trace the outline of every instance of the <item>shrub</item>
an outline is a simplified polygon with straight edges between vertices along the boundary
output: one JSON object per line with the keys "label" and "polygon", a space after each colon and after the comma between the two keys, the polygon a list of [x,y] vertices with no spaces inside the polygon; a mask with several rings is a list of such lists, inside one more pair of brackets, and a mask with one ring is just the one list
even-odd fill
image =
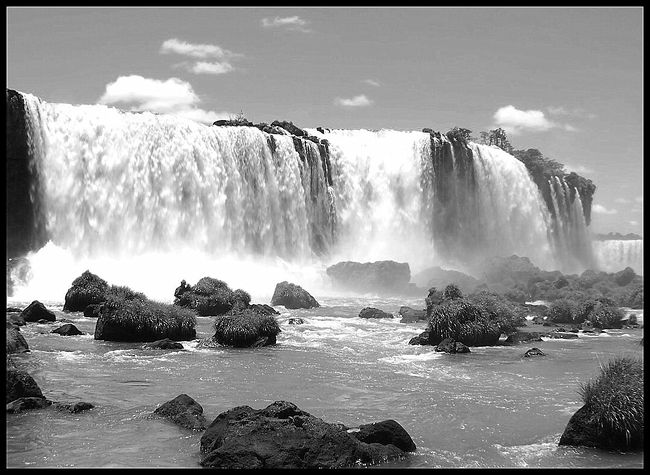
{"label": "shrub", "polygon": [[482,291],[469,296],[468,300],[475,305],[479,307],[484,314],[488,316],[489,319],[497,324],[501,333],[509,333],[515,331],[517,327],[525,326],[526,320],[526,314],[525,310],[513,304],[503,297],[497,294]]}
{"label": "shrub", "polygon": [[619,308],[601,304],[599,304],[589,315],[588,320],[592,322],[594,326],[604,329],[613,328],[622,328],[622,320],[625,315]]}
{"label": "shrub", "polygon": [[218,317],[215,321],[215,332],[214,339],[220,344],[228,346],[241,347],[248,347],[252,345],[262,338],[268,338],[271,343],[275,343],[276,335],[281,331],[278,323],[275,317],[271,315],[263,315],[248,309],[234,315],[227,315]]}
{"label": "shrub", "polygon": [[174,340],[193,340],[196,336],[195,326],[196,322],[195,312],[187,309],[148,300],[124,300],[110,295],[108,299],[103,305],[96,325],[94,338],[98,340],[141,342],[148,342],[168,338]]}
{"label": "shrub", "polygon": [[462,298],[463,296],[461,291],[457,285],[453,283],[447,285],[444,291],[443,297],[445,300],[449,300],[458,299]]}
{"label": "shrub", "polygon": [[437,306],[432,309],[427,329],[430,334],[430,344],[436,344],[446,338],[461,342],[468,346],[476,346],[493,345],[497,343],[501,333],[498,324],[490,320],[489,316],[477,306],[463,299],[454,299]]}
{"label": "shrub", "polygon": [[134,291],[126,286],[119,286],[111,285],[107,292],[107,297],[114,297],[115,299],[126,300],[139,300],[143,301],[148,300],[144,293]]}
{"label": "shrub", "polygon": [[74,280],[71,287],[67,292],[65,296],[63,311],[83,311],[88,305],[102,303],[106,298],[106,294],[108,290],[108,283],[96,275],[87,270],[83,274]]}
{"label": "shrub", "polygon": [[581,385],[579,392],[585,405],[592,415],[597,436],[602,442],[602,447],[625,447],[632,448],[643,445],[644,415],[644,379],[643,364],[641,360],[629,357],[619,356],[602,365],[598,376]]}
{"label": "shrub", "polygon": [[554,323],[574,323],[578,310],[577,306],[573,301],[566,299],[559,299],[550,303],[548,311],[548,320]]}

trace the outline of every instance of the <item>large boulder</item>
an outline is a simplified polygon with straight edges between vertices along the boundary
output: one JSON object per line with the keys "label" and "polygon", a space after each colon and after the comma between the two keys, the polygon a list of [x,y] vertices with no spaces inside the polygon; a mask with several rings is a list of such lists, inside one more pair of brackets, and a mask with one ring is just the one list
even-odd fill
{"label": "large boulder", "polygon": [[289,309],[296,309],[303,308],[307,309],[311,308],[320,307],[320,305],[312,295],[300,286],[286,281],[277,283],[271,301],[271,305],[282,305]]}
{"label": "large boulder", "polygon": [[411,323],[428,319],[426,315],[426,310],[419,310],[415,309],[405,306],[401,306],[398,313],[401,317],[400,323]]}
{"label": "large boulder", "polygon": [[501,333],[498,323],[491,319],[488,313],[476,305],[464,299],[460,298],[446,301],[432,309],[427,328],[429,332],[429,344],[436,345],[445,339],[450,338],[467,346],[492,346],[498,344]]}
{"label": "large boulder", "polygon": [[8,322],[6,324],[6,354],[17,353],[21,353],[30,351],[27,343],[25,339],[21,333],[19,327],[18,327]]}
{"label": "large boulder", "polygon": [[393,315],[376,308],[370,307],[366,307],[361,310],[359,314],[359,318],[370,319],[393,318]]}
{"label": "large boulder", "polygon": [[86,270],[82,275],[74,280],[70,289],[66,292],[63,311],[84,311],[88,305],[101,303],[106,300],[109,287],[107,282],[91,272]]}
{"label": "large boulder", "polygon": [[404,456],[407,451],[415,451],[415,446],[405,430],[395,421],[384,421],[376,426],[350,429],[340,424],[329,424],[300,409],[290,402],[277,401],[264,409],[256,410],[248,406],[240,406],[221,413],[210,425],[201,438],[201,465],[205,467],[230,469],[245,468],[283,469],[288,468],[304,469],[356,467],[360,464],[374,464]]}
{"label": "large boulder", "polygon": [[174,305],[194,310],[201,316],[223,315],[226,314],[235,308],[243,308],[248,306],[250,302],[250,295],[242,289],[232,290],[225,282],[215,278],[209,277],[203,277],[193,286],[187,286],[180,292],[176,288],[175,295]]}
{"label": "large boulder", "polygon": [[340,262],[327,268],[326,272],[335,287],[356,292],[374,292],[386,294],[410,294],[414,288],[409,284],[411,275],[408,263],[400,263],[388,260],[362,263],[351,261]]}
{"label": "large boulder", "polygon": [[44,397],[38,385],[32,377],[26,371],[10,369],[6,371],[6,403],[10,402],[23,397],[35,397],[42,398]]}
{"label": "large boulder", "polygon": [[57,319],[54,313],[46,308],[41,302],[35,300],[28,305],[22,312],[21,315],[25,322],[38,322],[39,320],[54,321]]}
{"label": "large boulder", "polygon": [[97,321],[95,328],[94,339],[99,340],[130,342],[151,342],[167,338],[178,341],[192,340],[196,338],[196,317],[193,311],[173,305],[169,305],[153,301],[131,300],[124,300],[109,298],[101,307],[100,316]]}
{"label": "large boulder", "polygon": [[154,414],[164,417],[177,424],[188,429],[199,430],[206,430],[207,422],[203,414],[203,407],[187,394],[182,394],[160,406],[154,411]]}
{"label": "large boulder", "polygon": [[84,333],[79,330],[74,324],[67,323],[51,331],[51,333],[56,333],[63,336],[70,336],[83,335]]}

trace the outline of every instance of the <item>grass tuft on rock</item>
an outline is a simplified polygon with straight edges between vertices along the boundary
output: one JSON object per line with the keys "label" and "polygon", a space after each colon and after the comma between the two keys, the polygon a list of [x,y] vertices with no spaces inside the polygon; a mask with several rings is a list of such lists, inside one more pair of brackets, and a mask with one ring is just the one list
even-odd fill
{"label": "grass tuft on rock", "polygon": [[87,270],[83,274],[74,280],[71,287],[67,292],[65,296],[63,311],[83,311],[89,304],[98,304],[104,301],[109,287],[107,282],[96,275]]}
{"label": "grass tuft on rock", "polygon": [[482,346],[493,345],[498,342],[501,332],[498,324],[490,319],[489,315],[479,307],[464,299],[456,299],[446,301],[432,309],[427,330],[431,344],[437,344],[446,338],[450,338],[463,343],[467,346]]}
{"label": "grass tuft on rock", "polygon": [[272,315],[263,315],[249,309],[246,309],[234,315],[226,315],[218,317],[215,321],[215,333],[214,338],[219,344],[236,347],[248,347],[253,345],[259,340],[263,338],[268,338],[271,342],[275,342],[276,335],[281,331],[277,319]]}
{"label": "grass tuft on rock", "polygon": [[248,306],[250,302],[250,295],[243,290],[239,289],[233,291],[225,282],[215,278],[209,277],[203,277],[197,283],[175,300],[174,304],[178,306],[196,310],[197,313],[202,316],[215,315],[222,315],[227,313],[234,307],[244,308]]}
{"label": "grass tuft on rock", "polygon": [[605,445],[632,447],[642,445],[644,425],[644,384],[643,363],[640,359],[626,356],[619,356],[601,365],[600,374],[589,381],[581,385],[579,391],[584,403],[588,407],[593,418],[599,438],[611,442]]}
{"label": "grass tuft on rock", "polygon": [[148,342],[168,338],[176,341],[191,340],[196,338],[196,317],[193,311],[176,306],[148,300],[133,299],[127,300],[110,294],[108,299],[102,306],[95,330],[95,339],[101,340],[137,342]]}

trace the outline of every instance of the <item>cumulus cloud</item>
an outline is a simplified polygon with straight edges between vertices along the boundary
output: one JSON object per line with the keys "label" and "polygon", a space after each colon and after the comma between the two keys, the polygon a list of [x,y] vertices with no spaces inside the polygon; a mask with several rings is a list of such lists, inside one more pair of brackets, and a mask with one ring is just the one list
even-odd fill
{"label": "cumulus cloud", "polygon": [[360,107],[369,106],[374,102],[369,99],[364,95],[358,95],[352,98],[336,98],[334,102],[336,105],[344,107]]}
{"label": "cumulus cloud", "polygon": [[568,109],[562,106],[550,106],[545,109],[552,115],[567,116],[581,118],[593,119],[597,117],[597,114],[589,113],[580,108]]}
{"label": "cumulus cloud", "polygon": [[537,110],[521,110],[511,105],[499,108],[493,116],[497,126],[501,127],[507,132],[513,135],[517,135],[523,132],[544,132],[554,128],[560,128],[569,131],[576,131],[576,128],[568,124],[562,124],[551,121],[545,115],[543,111]]}
{"label": "cumulus cloud", "polygon": [[307,33],[313,31],[308,27],[309,21],[303,19],[298,16],[282,17],[277,16],[273,18],[264,17],[261,21],[262,26],[266,28],[283,28],[289,30],[298,31]]}
{"label": "cumulus cloud", "polygon": [[599,214],[603,214],[608,215],[616,214],[619,212],[615,209],[608,209],[605,207],[599,204],[594,204],[592,207],[592,212]]}
{"label": "cumulus cloud", "polygon": [[166,54],[173,53],[200,59],[214,58],[217,59],[226,59],[236,57],[241,55],[232,52],[217,45],[209,44],[195,44],[180,40],[176,38],[172,38],[163,42],[160,49],[160,54]]}
{"label": "cumulus cloud", "polygon": [[380,87],[381,84],[377,81],[373,79],[365,79],[363,82],[374,87]]}
{"label": "cumulus cloud", "polygon": [[166,80],[160,80],[147,78],[137,75],[119,76],[115,81],[107,84],[104,94],[99,98],[98,103],[109,105],[119,105],[133,111],[147,111],[159,113],[179,115],[202,123],[211,123],[218,119],[230,117],[230,114],[224,112],[206,111],[197,107],[200,102],[200,98],[194,91],[190,83],[176,78],[170,78]]}
{"label": "cumulus cloud", "polygon": [[194,63],[184,62],[174,65],[174,67],[180,67],[194,74],[202,74],[219,75],[229,73],[235,69],[228,61],[216,62],[199,61]]}

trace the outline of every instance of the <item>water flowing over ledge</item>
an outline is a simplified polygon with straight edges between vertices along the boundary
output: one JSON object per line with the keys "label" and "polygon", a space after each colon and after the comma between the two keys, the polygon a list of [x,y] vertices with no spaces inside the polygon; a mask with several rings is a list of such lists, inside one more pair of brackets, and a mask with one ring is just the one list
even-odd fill
{"label": "water flowing over ledge", "polygon": [[191,280],[210,274],[260,295],[270,295],[275,282],[290,279],[328,292],[324,267],[341,260],[372,261],[389,259],[409,263],[413,273],[436,264],[466,270],[489,255],[525,255],[541,268],[577,272],[592,265],[591,246],[579,194],[562,179],[550,184],[552,208],[521,162],[497,147],[467,143],[436,133],[423,132],[307,129],[308,136],[266,132],[254,127],[206,126],[174,116],[126,112],[100,105],[49,104],[30,94],[17,94],[24,105],[23,131],[29,146],[22,160],[28,165],[30,212],[34,220],[15,232],[30,237],[31,280],[16,288],[19,296],[46,290],[47,282],[60,282],[63,289],[87,267],[115,283],[130,285],[152,296],[168,296],[181,278]]}

